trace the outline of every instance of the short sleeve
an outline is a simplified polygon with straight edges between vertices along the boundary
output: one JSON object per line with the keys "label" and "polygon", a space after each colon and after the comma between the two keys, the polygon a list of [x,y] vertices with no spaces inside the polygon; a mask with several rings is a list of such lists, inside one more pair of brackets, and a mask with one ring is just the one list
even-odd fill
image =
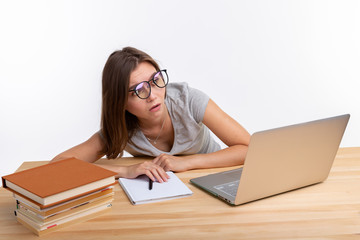
{"label": "short sleeve", "polygon": [[208,105],[209,99],[208,95],[207,95],[203,92],[199,90],[194,88],[188,87],[189,95],[189,107],[190,111],[196,122],[200,123],[203,119],[207,105]]}

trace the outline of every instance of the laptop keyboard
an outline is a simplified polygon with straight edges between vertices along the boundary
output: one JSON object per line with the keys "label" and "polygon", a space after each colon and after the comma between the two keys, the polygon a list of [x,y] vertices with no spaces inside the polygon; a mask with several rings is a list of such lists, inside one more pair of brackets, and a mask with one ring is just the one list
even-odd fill
{"label": "laptop keyboard", "polygon": [[239,180],[235,181],[227,183],[214,186],[214,188],[227,194],[235,198],[237,193],[239,182]]}

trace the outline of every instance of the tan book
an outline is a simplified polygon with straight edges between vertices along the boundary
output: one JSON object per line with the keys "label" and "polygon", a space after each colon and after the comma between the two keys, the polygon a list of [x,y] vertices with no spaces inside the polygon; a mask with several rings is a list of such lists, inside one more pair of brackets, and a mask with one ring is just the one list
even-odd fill
{"label": "tan book", "polygon": [[101,205],[110,204],[113,200],[113,196],[110,196],[90,202],[87,202],[79,206],[51,215],[47,217],[43,217],[25,208],[20,206],[17,210],[19,212],[30,219],[31,220],[39,226],[48,225],[52,225],[62,220],[83,212],[88,211]]}
{"label": "tan book", "polygon": [[113,186],[111,186],[88,194],[68,201],[59,203],[59,204],[49,207],[41,209],[40,208],[39,206],[28,200],[18,195],[14,194],[14,198],[16,199],[17,206],[21,205],[42,216],[48,216],[56,213],[79,205],[85,202],[100,198],[105,196],[114,195]]}
{"label": "tan book", "polygon": [[42,226],[41,227],[37,224],[30,220],[25,216],[18,212],[16,212],[17,221],[34,233],[39,236],[41,236],[68,226],[94,218],[106,212],[111,209],[111,204],[106,204],[108,205],[103,205],[95,208],[88,211],[82,212],[76,215],[67,218],[60,221],[55,224],[51,224]]}
{"label": "tan book", "polygon": [[116,173],[90,163],[80,160],[74,158],[70,158],[19,172],[18,172],[2,177],[2,183],[4,188],[14,192],[19,195],[39,205],[41,209],[55,205],[61,202],[67,201],[111,185],[115,184],[115,177]]}

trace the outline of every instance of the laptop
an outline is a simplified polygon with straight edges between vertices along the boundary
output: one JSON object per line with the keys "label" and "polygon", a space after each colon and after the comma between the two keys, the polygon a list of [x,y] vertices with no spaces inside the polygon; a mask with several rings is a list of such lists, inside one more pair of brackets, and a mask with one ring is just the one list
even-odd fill
{"label": "laptop", "polygon": [[296,189],[322,182],[327,178],[334,160],[350,116],[350,114],[328,118],[264,131],[257,132],[252,135],[243,167],[225,172],[221,172],[191,179],[190,182],[198,187],[207,191],[232,205],[239,205]]}

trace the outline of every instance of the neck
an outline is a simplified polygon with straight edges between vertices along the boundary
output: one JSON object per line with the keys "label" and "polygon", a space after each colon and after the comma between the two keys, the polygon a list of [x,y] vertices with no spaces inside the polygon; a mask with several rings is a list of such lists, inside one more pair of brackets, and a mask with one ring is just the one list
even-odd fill
{"label": "neck", "polygon": [[155,132],[147,132],[142,129],[142,131],[145,136],[148,140],[148,141],[152,142],[153,145],[156,145],[158,140],[161,135],[167,118],[167,114],[166,114],[163,119],[161,125],[160,130],[155,129],[158,127],[153,128],[156,130],[152,130]]}
{"label": "neck", "polygon": [[147,136],[154,137],[155,135],[155,138],[162,128],[166,125],[166,123],[168,116],[168,112],[166,108],[165,110],[162,115],[162,116],[156,119],[152,119],[154,120],[152,121],[147,120],[139,122],[139,126],[142,132]]}

